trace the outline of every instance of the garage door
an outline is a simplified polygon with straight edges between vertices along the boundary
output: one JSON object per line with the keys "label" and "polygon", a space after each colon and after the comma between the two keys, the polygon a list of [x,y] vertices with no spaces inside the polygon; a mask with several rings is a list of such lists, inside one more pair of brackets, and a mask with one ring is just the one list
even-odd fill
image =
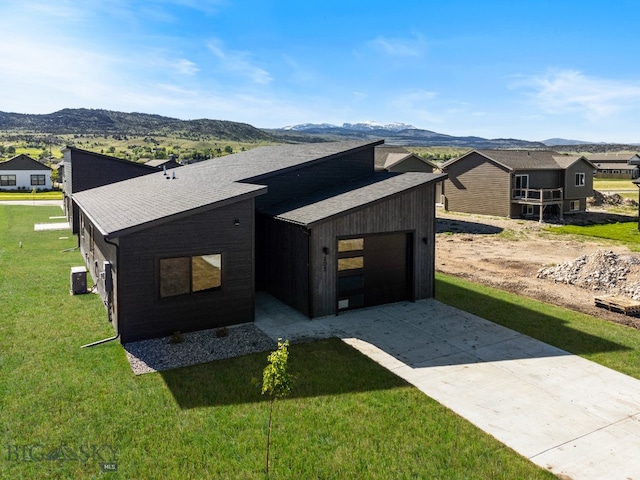
{"label": "garage door", "polygon": [[344,310],[389,303],[406,300],[410,300],[410,281],[412,277],[411,264],[411,234],[405,233],[394,233],[338,239],[338,284],[337,288],[338,310]]}

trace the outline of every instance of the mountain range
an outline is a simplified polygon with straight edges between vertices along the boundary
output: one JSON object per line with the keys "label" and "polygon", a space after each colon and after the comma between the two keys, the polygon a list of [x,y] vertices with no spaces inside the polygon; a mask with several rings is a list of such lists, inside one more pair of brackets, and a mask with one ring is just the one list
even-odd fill
{"label": "mountain range", "polygon": [[98,109],[65,109],[49,114],[24,114],[0,112],[0,131],[58,135],[75,134],[147,136],[156,135],[168,136],[203,137],[242,142],[288,142],[292,143],[352,140],[384,139],[387,144],[406,146],[451,146],[463,148],[508,149],[543,149],[561,145],[563,150],[589,151],[598,152],[637,149],[637,145],[615,145],[553,138],[543,141],[532,141],[508,138],[487,139],[475,136],[453,136],[419,128],[399,122],[384,125],[372,121],[357,123],[345,123],[340,126],[327,123],[315,124],[311,123],[292,125],[274,129],[261,129],[245,123],[206,119],[186,120],[145,113],[128,113]]}

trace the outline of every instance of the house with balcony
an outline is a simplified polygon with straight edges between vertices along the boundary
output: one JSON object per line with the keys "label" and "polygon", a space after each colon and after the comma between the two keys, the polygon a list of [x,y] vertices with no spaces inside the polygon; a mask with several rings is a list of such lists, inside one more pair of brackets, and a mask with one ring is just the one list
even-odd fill
{"label": "house with balcony", "polygon": [[556,216],[562,218],[564,214],[582,212],[586,210],[587,198],[593,195],[593,174],[595,167],[586,157],[564,155],[552,150],[474,150],[462,156],[444,163],[440,168],[448,175],[443,187],[442,200],[445,210],[517,218],[538,218],[541,222],[545,216]]}
{"label": "house with balcony", "polygon": [[605,153],[601,154],[590,154],[585,157],[596,166],[595,178],[624,179],[637,179],[640,175],[640,156],[635,153]]}

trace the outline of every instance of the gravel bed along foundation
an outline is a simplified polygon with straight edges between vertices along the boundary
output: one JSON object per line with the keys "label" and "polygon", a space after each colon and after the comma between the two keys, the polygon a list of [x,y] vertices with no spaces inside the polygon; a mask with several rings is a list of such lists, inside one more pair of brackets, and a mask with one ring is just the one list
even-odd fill
{"label": "gravel bed along foundation", "polygon": [[253,324],[242,324],[242,325],[178,334],[172,336],[128,343],[124,345],[127,358],[135,375],[166,370],[259,352],[272,350],[277,347],[277,343],[270,338]]}

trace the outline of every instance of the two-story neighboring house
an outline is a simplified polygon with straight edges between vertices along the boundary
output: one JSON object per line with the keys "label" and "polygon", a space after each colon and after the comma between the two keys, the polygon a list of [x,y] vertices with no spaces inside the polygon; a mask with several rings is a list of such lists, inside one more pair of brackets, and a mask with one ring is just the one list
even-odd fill
{"label": "two-story neighboring house", "polygon": [[586,198],[593,196],[593,172],[596,167],[583,156],[567,156],[551,150],[538,151],[494,150],[475,150],[447,162],[440,167],[449,176],[444,185],[443,195],[445,210],[491,215],[515,218],[519,217],[543,219],[544,214],[562,217],[566,213],[586,211]]}
{"label": "two-story neighboring house", "polygon": [[640,175],[640,155],[633,153],[606,153],[602,154],[590,154],[585,157],[596,166],[596,178],[631,179],[637,179]]}
{"label": "two-story neighboring house", "polygon": [[51,174],[51,168],[42,164],[26,155],[20,154],[6,161],[0,163],[0,189],[5,190],[50,190],[52,187]]}

